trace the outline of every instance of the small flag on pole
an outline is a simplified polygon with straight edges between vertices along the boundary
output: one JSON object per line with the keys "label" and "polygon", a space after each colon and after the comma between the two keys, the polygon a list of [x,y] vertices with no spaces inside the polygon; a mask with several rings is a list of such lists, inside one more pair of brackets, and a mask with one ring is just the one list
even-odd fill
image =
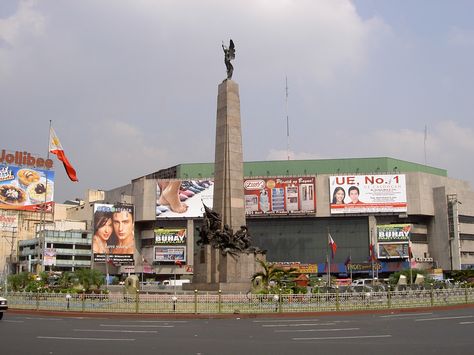
{"label": "small flag on pole", "polygon": [[183,265],[181,260],[175,260],[175,265],[180,266],[178,267],[182,267],[182,265]]}
{"label": "small flag on pole", "polygon": [[373,244],[370,244],[369,249],[369,259],[372,263],[373,262],[377,260],[377,258],[375,254],[375,248]]}
{"label": "small flag on pole", "polygon": [[49,152],[56,155],[61,162],[63,162],[66,172],[71,181],[77,182],[78,180],[75,170],[67,158],[65,154],[61,144],[53,128],[50,126],[50,133]]}
{"label": "small flag on pole", "polygon": [[345,260],[344,264],[346,267],[346,269],[348,265],[351,264],[352,260],[351,262],[351,255],[348,255],[347,259]]}
{"label": "small flag on pole", "polygon": [[332,259],[334,259],[336,252],[337,248],[337,244],[334,241],[329,233],[328,234],[328,242],[331,249]]}
{"label": "small flag on pole", "polygon": [[411,263],[412,258],[413,260],[412,246],[411,239],[408,244],[408,254],[409,260]]}

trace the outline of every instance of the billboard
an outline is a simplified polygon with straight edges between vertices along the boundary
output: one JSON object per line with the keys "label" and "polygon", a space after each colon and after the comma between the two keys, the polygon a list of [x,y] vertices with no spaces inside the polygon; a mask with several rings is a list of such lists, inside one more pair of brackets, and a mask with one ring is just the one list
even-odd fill
{"label": "billboard", "polygon": [[385,259],[398,258],[408,258],[409,256],[409,252],[408,243],[381,243],[379,244],[378,245],[378,258],[380,259],[387,258]]}
{"label": "billboard", "polygon": [[186,244],[186,229],[169,229],[159,228],[154,230],[155,238],[155,244]]}
{"label": "billboard", "polygon": [[294,273],[303,274],[311,274],[309,273],[317,274],[318,272],[318,265],[316,264],[306,264],[298,262],[269,262],[269,266],[270,265],[274,267],[282,269],[288,271],[286,270],[295,269]]}
{"label": "billboard", "polygon": [[56,249],[52,248],[45,248],[43,254],[43,265],[46,266],[51,266],[56,265]]}
{"label": "billboard", "polygon": [[128,263],[133,262],[135,249],[134,226],[134,206],[127,204],[118,203],[114,204],[94,204],[94,234],[92,242],[93,256],[94,262],[111,262],[115,264]]}
{"label": "billboard", "polygon": [[9,232],[14,232],[18,227],[18,212],[14,211],[6,210],[0,210],[0,231]]}
{"label": "billboard", "polygon": [[35,168],[0,164],[0,209],[26,210],[29,211],[40,211],[44,203],[48,203],[49,208],[45,208],[45,211],[52,212],[51,204],[53,200],[54,192],[54,171],[46,170]]}
{"label": "billboard", "polygon": [[377,240],[380,242],[409,242],[412,228],[412,224],[392,224],[390,225],[377,225]]}
{"label": "billboard", "polygon": [[[316,207],[315,177],[268,177],[264,178],[244,178],[244,188],[245,210],[247,215],[282,214],[300,214],[315,213]],[[213,208],[213,197],[214,185],[212,180],[172,180],[158,179],[156,183],[157,191],[156,215],[157,219],[175,217],[198,218],[203,216],[203,202],[207,207]]]}
{"label": "billboard", "polygon": [[159,262],[171,263],[175,263],[176,261],[180,261],[184,263],[186,262],[186,246],[154,246],[154,261]]}
{"label": "billboard", "polygon": [[398,213],[407,211],[407,204],[405,175],[401,174],[393,175],[376,175],[330,176],[329,187],[330,185],[330,210],[331,214],[363,213]]}
{"label": "billboard", "polygon": [[315,213],[316,209],[315,177],[268,177],[264,178],[244,178],[244,187],[245,209],[247,215],[289,214],[298,214]]}
{"label": "billboard", "polygon": [[156,182],[156,218],[182,217],[193,218],[202,217],[204,212],[203,203],[212,209],[213,203],[213,180],[175,180],[158,179]]}

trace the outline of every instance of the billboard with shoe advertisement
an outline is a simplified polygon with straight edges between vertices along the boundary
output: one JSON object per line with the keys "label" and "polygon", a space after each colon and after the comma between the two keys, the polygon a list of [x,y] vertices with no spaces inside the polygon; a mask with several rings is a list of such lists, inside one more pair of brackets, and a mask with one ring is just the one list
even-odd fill
{"label": "billboard with shoe advertisement", "polygon": [[[307,177],[276,177],[254,178],[244,178],[244,188],[245,210],[247,215],[290,214],[308,214],[315,213],[316,205],[315,176]],[[156,218],[181,217],[194,218],[203,217],[203,202],[208,208],[213,208],[213,180],[176,180],[158,179],[156,183],[157,189]]]}

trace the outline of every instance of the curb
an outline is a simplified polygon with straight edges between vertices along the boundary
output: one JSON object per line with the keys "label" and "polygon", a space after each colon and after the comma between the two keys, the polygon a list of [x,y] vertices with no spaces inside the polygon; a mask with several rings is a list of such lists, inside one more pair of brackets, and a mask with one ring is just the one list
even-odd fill
{"label": "curb", "polygon": [[168,314],[162,313],[125,313],[89,312],[30,310],[9,308],[8,313],[20,314],[69,317],[74,318],[122,318],[135,319],[139,318],[156,319],[241,319],[264,318],[305,318],[319,316],[339,316],[365,314],[395,314],[425,312],[428,310],[447,310],[469,308],[474,308],[474,304],[459,304],[455,305],[430,307],[405,308],[393,309],[369,310],[337,311],[315,312],[303,312],[263,313],[236,313],[216,314],[172,313]]}

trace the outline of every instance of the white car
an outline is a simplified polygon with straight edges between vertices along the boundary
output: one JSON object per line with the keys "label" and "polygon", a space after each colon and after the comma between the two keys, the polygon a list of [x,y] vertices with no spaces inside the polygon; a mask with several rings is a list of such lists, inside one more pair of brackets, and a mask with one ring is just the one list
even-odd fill
{"label": "white car", "polygon": [[5,298],[1,297],[0,298],[0,319],[4,318],[3,317],[3,313],[8,309],[7,300]]}

